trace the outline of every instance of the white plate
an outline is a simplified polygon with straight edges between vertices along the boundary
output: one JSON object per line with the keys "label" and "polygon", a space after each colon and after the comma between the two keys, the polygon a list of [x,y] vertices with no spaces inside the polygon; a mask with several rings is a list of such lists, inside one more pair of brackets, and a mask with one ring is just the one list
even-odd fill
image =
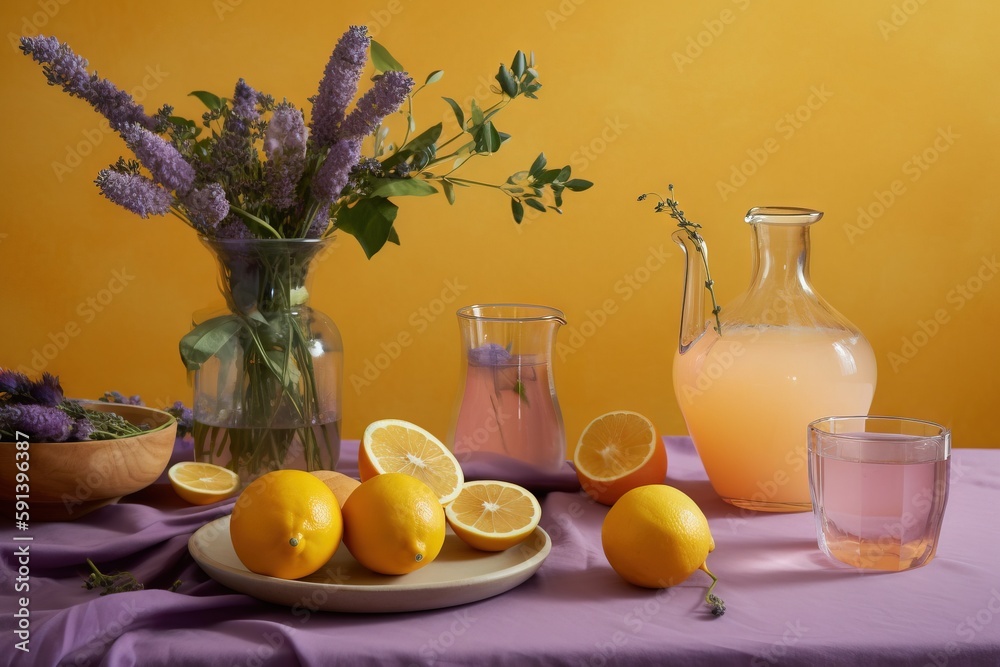
{"label": "white plate", "polygon": [[357,562],[342,543],[329,563],[312,575],[298,580],[286,580],[253,573],[246,569],[235,554],[229,532],[230,515],[215,520],[197,530],[189,539],[188,548],[193,558],[208,575],[225,586],[265,601],[304,609],[364,613],[398,612],[442,608],[480,600],[505,592],[521,584],[535,573],[551,550],[551,539],[540,526],[521,544],[501,552],[481,552],[467,546],[448,529],[442,552],[432,563],[408,575],[388,576],[372,573]]}

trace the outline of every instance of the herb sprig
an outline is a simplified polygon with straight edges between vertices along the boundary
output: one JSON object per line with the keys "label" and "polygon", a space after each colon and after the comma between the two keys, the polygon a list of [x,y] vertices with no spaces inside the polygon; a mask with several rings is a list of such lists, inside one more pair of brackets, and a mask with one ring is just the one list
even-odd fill
{"label": "herb sprig", "polygon": [[[116,593],[138,591],[144,590],[145,586],[135,578],[132,573],[115,571],[109,574],[102,573],[89,557],[86,561],[91,573],[85,580],[83,587],[89,590],[99,588],[103,589],[99,595],[103,596]],[[174,593],[183,583],[177,579],[167,590]]]}
{"label": "herb sprig", "polygon": [[714,290],[714,281],[711,276],[704,244],[704,239],[698,231],[702,226],[687,219],[683,210],[681,210],[677,201],[673,196],[674,187],[671,183],[668,187],[669,194],[665,198],[656,193],[645,193],[638,196],[637,201],[644,201],[650,194],[658,199],[655,209],[657,213],[668,212],[671,218],[677,221],[677,226],[685,231],[702,258],[706,276],[705,287],[710,293],[713,307],[712,311],[716,322],[714,328],[717,333],[721,335],[721,321],[719,315],[722,309],[718,304]]}

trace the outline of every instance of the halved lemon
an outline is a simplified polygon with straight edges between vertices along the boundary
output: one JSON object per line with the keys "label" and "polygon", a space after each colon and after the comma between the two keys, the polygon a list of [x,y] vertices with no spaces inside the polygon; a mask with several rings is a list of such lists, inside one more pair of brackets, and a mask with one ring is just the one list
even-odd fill
{"label": "halved lemon", "polygon": [[457,497],[462,488],[464,477],[460,464],[451,452],[436,437],[417,425],[402,420],[387,419],[374,422],[365,429],[359,451],[359,471],[362,482],[380,474],[397,472],[411,475],[428,485],[438,497],[442,505],[449,503]]}
{"label": "halved lemon", "polygon": [[594,419],[584,429],[574,453],[574,463],[580,483],[585,492],[600,503],[610,506],[631,489],[650,484],[664,483],[667,469],[667,457],[664,444],[651,421],[639,413],[628,411],[612,411]]}
{"label": "halved lemon", "polygon": [[486,551],[502,551],[522,542],[533,532],[541,517],[541,508],[535,496],[521,486],[501,481],[471,481],[464,484],[456,499],[445,507],[445,513],[449,523],[456,535],[471,547]]}
{"label": "halved lemon", "polygon": [[168,471],[168,477],[175,492],[187,502],[198,505],[205,505],[226,499],[235,494],[240,485],[240,479],[238,475],[229,469],[209,463],[186,461],[175,464]]}

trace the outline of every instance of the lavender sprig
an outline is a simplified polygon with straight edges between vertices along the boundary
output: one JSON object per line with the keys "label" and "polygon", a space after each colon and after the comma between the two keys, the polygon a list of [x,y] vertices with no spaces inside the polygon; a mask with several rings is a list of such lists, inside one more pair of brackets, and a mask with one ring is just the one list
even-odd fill
{"label": "lavender sprig", "polygon": [[314,142],[321,148],[332,146],[335,141],[343,136],[339,131],[348,107],[357,93],[359,82],[366,62],[370,41],[365,26],[351,26],[338,41],[326,66],[313,107],[311,127]]}
{"label": "lavender sprig", "polygon": [[147,116],[142,105],[135,102],[131,95],[119,89],[111,82],[87,71],[88,61],[74,53],[67,44],[61,44],[56,38],[40,35],[36,37],[22,37],[20,41],[21,51],[43,66],[43,70],[50,85],[59,86],[70,95],[84,99],[109,120],[110,127],[121,133],[128,125],[136,123],[149,130],[160,129],[165,112],[155,116]]}
{"label": "lavender sprig", "polygon": [[168,212],[173,202],[173,198],[170,192],[147,177],[140,174],[121,173],[113,169],[101,170],[95,182],[103,195],[111,201],[121,206],[145,219],[152,215],[162,215]]}
{"label": "lavender sprig", "polygon": [[290,208],[295,205],[298,185],[302,177],[306,162],[307,134],[302,113],[291,104],[283,103],[276,107],[269,123],[264,137],[263,150],[268,159],[265,170],[268,192],[271,203],[278,211]]}
{"label": "lavender sprig", "polygon": [[128,124],[122,131],[122,135],[130,149],[134,152],[140,163],[150,171],[154,181],[182,195],[188,192],[194,184],[195,170],[174,146],[164,139],[138,124]]}
{"label": "lavender sprig", "polygon": [[355,109],[345,119],[340,128],[339,137],[346,139],[360,139],[372,133],[379,124],[389,115],[398,110],[406,99],[415,82],[406,72],[396,71],[388,71],[378,77],[372,88],[365,93],[358,101]]}

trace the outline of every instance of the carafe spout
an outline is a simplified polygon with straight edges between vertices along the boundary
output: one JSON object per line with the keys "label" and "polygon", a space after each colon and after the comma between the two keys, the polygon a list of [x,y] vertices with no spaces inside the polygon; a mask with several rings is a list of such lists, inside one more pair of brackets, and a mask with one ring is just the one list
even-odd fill
{"label": "carafe spout", "polygon": [[682,299],[678,350],[682,355],[705,333],[709,326],[705,313],[705,297],[707,277],[705,266],[707,259],[707,247],[704,242],[698,247],[684,230],[676,230],[670,238],[683,250],[685,258],[685,275]]}

